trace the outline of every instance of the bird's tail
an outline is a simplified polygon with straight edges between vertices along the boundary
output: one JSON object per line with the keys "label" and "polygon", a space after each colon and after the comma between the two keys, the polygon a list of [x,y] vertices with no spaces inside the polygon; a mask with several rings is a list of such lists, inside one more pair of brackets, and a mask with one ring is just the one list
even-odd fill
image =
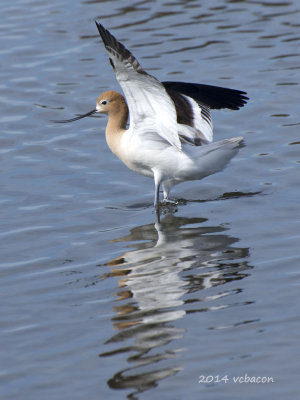
{"label": "bird's tail", "polygon": [[[236,137],[232,138],[219,141],[215,142],[199,147],[197,147],[198,151],[196,163],[198,166],[199,175],[203,177],[210,175],[222,170],[228,163],[236,154],[241,147],[243,147],[243,137]],[[201,180],[201,177],[196,178]]]}

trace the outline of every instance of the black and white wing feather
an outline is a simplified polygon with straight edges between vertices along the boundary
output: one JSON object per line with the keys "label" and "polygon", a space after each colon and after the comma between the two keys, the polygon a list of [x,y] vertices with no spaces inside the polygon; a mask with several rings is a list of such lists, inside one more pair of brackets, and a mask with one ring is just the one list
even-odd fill
{"label": "black and white wing feather", "polygon": [[172,90],[183,94],[195,100],[201,104],[205,105],[211,109],[220,109],[227,108],[233,110],[237,110],[245,105],[249,99],[246,95],[247,93],[239,90],[209,85],[192,83],[180,82],[166,81],[168,82],[162,82],[167,91]]}
{"label": "black and white wing feather", "polygon": [[145,134],[146,130],[151,132],[167,141],[174,146],[181,150],[181,143],[178,132],[175,106],[162,83],[145,71],[130,51],[111,34],[100,23],[96,22],[99,32],[109,56],[111,64],[115,72],[117,78],[124,92],[129,110],[130,120],[130,128],[134,135]]}
{"label": "black and white wing feather", "polygon": [[175,105],[179,133],[181,141],[190,143],[197,146],[210,143],[213,139],[213,126],[210,112],[210,108],[191,97],[172,89],[167,88],[167,92],[172,99]]}
{"label": "black and white wing feather", "polygon": [[215,86],[191,83],[167,81],[162,83],[175,104],[177,115],[177,122],[184,125],[184,131],[180,135],[182,139],[196,145],[206,144],[212,142],[213,138],[213,126],[211,118],[210,109],[218,109],[227,108],[233,110],[237,110],[245,105],[249,99],[243,91]]}

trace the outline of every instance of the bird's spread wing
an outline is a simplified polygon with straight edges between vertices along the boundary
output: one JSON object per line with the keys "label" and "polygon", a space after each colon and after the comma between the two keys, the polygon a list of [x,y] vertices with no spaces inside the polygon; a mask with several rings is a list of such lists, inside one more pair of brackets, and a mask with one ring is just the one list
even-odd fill
{"label": "bird's spread wing", "polygon": [[166,88],[167,92],[174,102],[176,111],[179,133],[181,140],[197,146],[198,145],[207,144],[213,141],[213,127],[210,112],[210,108],[204,104],[191,97],[170,88]]}
{"label": "bird's spread wing", "polygon": [[233,89],[201,84],[168,81],[162,83],[175,104],[177,116],[177,122],[181,124],[180,135],[182,140],[190,143],[196,145],[206,144],[212,142],[213,138],[213,129],[210,112],[210,109],[215,109],[228,108],[233,110],[237,110],[245,105],[248,99],[245,92]]}
{"label": "bird's spread wing", "polygon": [[247,93],[239,90],[220,87],[216,86],[192,83],[176,82],[169,81],[167,82],[161,82],[167,90],[172,90],[183,94],[212,109],[219,109],[226,108],[234,110],[237,110],[245,105],[249,99],[246,95]]}
{"label": "bird's spread wing", "polygon": [[100,34],[106,49],[108,51],[111,64],[116,74],[116,77],[120,84],[125,95],[129,110],[130,118],[130,127],[135,134],[145,134],[145,126],[150,127],[155,134],[164,139],[177,148],[181,149],[181,142],[178,134],[178,130],[175,107],[164,86],[155,78],[144,71],[137,60],[125,46],[118,41],[110,32],[103,27],[100,23],[96,22]]}

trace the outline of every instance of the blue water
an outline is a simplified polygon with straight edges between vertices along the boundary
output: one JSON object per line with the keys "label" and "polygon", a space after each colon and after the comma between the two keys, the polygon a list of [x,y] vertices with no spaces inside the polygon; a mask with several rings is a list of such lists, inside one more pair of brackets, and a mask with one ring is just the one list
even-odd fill
{"label": "blue water", "polygon": [[[1,223],[0,228],[1,266],[0,395],[4,400],[154,399],[296,399],[299,392],[300,349],[299,342],[299,199],[299,134],[300,6],[297,1],[136,1],[127,6],[122,1],[54,1],[2,0],[0,28],[0,119]],[[108,149],[104,137],[106,117],[94,117],[64,125],[52,124],[51,119],[65,119],[92,109],[100,92],[109,89],[120,90],[94,23],[96,18],[132,51],[145,69],[159,79],[205,83],[245,90],[250,98],[249,104],[239,111],[213,111],[216,139],[243,135],[246,145],[225,170],[200,182],[190,182],[174,188],[173,195],[186,200],[172,213],[166,213],[157,224],[153,210],[153,182],[128,170]],[[268,383],[244,383],[249,378],[270,378]]]}

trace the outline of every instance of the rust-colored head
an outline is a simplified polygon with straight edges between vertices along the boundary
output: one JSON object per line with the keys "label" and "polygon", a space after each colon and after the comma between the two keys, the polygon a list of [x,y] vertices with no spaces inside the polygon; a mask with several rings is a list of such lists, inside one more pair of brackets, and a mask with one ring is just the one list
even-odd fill
{"label": "rust-colored head", "polygon": [[115,91],[111,90],[110,91],[106,91],[104,92],[98,97],[96,105],[96,111],[102,113],[109,114],[113,114],[118,113],[126,107],[127,109],[127,106],[124,97],[119,93]]}

